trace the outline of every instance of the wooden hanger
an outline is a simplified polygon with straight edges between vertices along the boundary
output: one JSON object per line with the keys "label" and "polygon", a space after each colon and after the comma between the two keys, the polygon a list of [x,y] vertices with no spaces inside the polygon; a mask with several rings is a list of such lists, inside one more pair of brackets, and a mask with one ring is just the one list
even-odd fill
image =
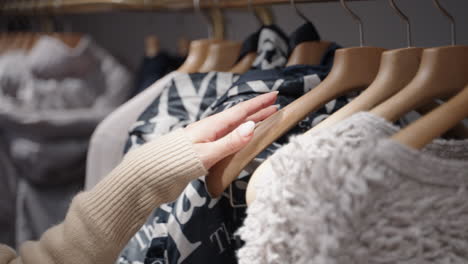
{"label": "wooden hanger", "polygon": [[358,112],[363,111],[367,111],[391,97],[406,86],[414,77],[418,70],[421,60],[423,49],[412,47],[411,30],[411,25],[409,19],[398,7],[393,0],[389,0],[391,6],[406,24],[407,42],[408,48],[397,49],[384,52],[382,55],[379,71],[375,79],[367,89],[352,101],[315,126],[306,133],[309,133],[324,128],[332,126]]}
{"label": "wooden hanger", "polygon": [[207,57],[208,53],[208,49],[213,40],[207,39],[202,39],[196,40],[191,41],[189,51],[187,57],[184,62],[177,71],[184,73],[194,73],[198,71],[204,62]]}
{"label": "wooden hanger", "polygon": [[377,73],[380,57],[384,49],[371,47],[360,47],[356,48],[341,49],[336,51],[333,68],[327,78],[319,85],[295,101],[279,111],[258,125],[255,131],[254,137],[250,143],[239,152],[224,159],[213,167],[206,179],[208,189],[212,195],[216,196],[220,195],[229,184],[238,176],[241,171],[252,159],[273,142],[293,127],[310,113],[341,95],[367,87],[374,79]]}
{"label": "wooden hanger", "polygon": [[211,44],[208,50],[208,54],[206,59],[200,68],[198,72],[223,71],[228,71],[232,68],[236,61],[239,55],[241,48],[241,43],[229,41],[222,41],[218,43]]}
{"label": "wooden hanger", "polygon": [[406,87],[386,101],[371,110],[372,113],[384,118],[391,122],[395,122],[409,112],[427,104],[436,99],[445,99],[451,97],[460,91],[468,81],[468,46],[450,46],[444,47],[427,49],[423,51],[421,64],[415,77]]}
{"label": "wooden hanger", "polygon": [[319,85],[310,91],[262,122],[256,127],[254,137],[249,144],[240,151],[222,160],[213,167],[206,178],[207,187],[212,196],[217,197],[236,179],[244,167],[263,150],[305,118],[309,114],[341,95],[366,88],[374,79],[378,70],[380,58],[384,49],[373,47],[362,47],[363,43],[362,21],[346,6],[345,0],[341,0],[343,7],[352,14],[353,18],[359,23],[360,29],[360,33],[361,47],[353,48],[340,49],[336,51],[333,66],[327,78]]}
{"label": "wooden hanger", "polygon": [[29,37],[28,42],[26,48],[29,51],[33,48],[39,37],[39,34],[37,33],[31,33]]}
{"label": "wooden hanger", "polygon": [[337,97],[351,92],[361,90],[368,86],[376,76],[381,55],[384,49],[372,47],[361,47],[355,48],[340,49],[336,51],[333,68],[327,78],[319,85],[310,91],[262,122],[256,127],[254,137],[249,144],[237,153],[226,158],[221,161],[212,168],[206,179],[208,189],[212,195],[217,196],[221,194],[224,190],[239,174],[246,165],[262,151],[289,130],[311,113]]}
{"label": "wooden hanger", "polygon": [[[218,41],[211,39],[200,39],[191,41],[190,46],[187,57],[182,65],[178,68],[177,72],[188,73],[197,73],[202,66],[208,55],[208,51],[210,44]],[[200,0],[193,0],[193,4],[196,15],[197,13],[206,24],[209,29],[210,25],[207,21],[206,15],[202,13],[200,6]]]}
{"label": "wooden hanger", "polygon": [[183,57],[187,57],[190,47],[190,42],[188,38],[184,37],[180,37],[178,40],[177,51],[178,56]]}
{"label": "wooden hanger", "polygon": [[468,82],[463,90],[451,99],[430,113],[422,117],[410,125],[394,135],[392,139],[405,145],[415,149],[421,149],[435,139],[439,137],[460,122],[467,118],[468,118]]}
{"label": "wooden hanger", "polygon": [[386,100],[405,87],[413,78],[418,70],[423,50],[422,48],[405,48],[383,52],[379,71],[376,78],[372,84],[357,97],[352,101],[330,116],[315,126],[306,133],[308,133],[332,126],[358,112],[363,111],[367,111],[382,102]]}
{"label": "wooden hanger", "polygon": [[156,35],[148,35],[145,39],[145,56],[151,58],[151,57],[155,57],[159,52],[160,49],[159,40]]}
{"label": "wooden hanger", "polygon": [[331,42],[325,41],[311,41],[309,42],[305,42],[301,43],[296,47],[294,49],[289,58],[286,66],[299,65],[319,65],[325,53],[331,45]]}
{"label": "wooden hanger", "polygon": [[[450,139],[464,139],[468,138],[468,129],[463,122],[460,122],[448,131],[442,135],[443,138]],[[433,101],[428,104],[424,105],[424,106],[417,109],[417,111],[421,116],[429,114],[431,112],[440,106],[441,105],[437,102]]]}
{"label": "wooden hanger", "polygon": [[272,12],[270,8],[266,6],[258,6],[253,8],[255,14],[259,22],[263,25],[270,25],[274,24],[274,17]]}
{"label": "wooden hanger", "polygon": [[222,11],[218,8],[212,8],[210,11],[210,18],[214,39],[218,41],[215,43],[211,43],[208,52],[207,56],[204,62],[198,71],[200,72],[221,71],[227,71],[231,69],[235,63],[238,56],[241,48],[241,44],[237,42],[223,40],[224,38],[224,17]]}
{"label": "wooden hanger", "polygon": [[[289,58],[286,66],[299,65],[319,65],[325,53],[330,46],[332,42],[324,41],[307,41],[309,42],[304,42],[298,45],[294,49]],[[294,0],[290,0],[291,5],[295,11],[297,15],[303,19],[307,23],[313,24],[297,7]]]}
{"label": "wooden hanger", "polygon": [[20,38],[18,46],[18,50],[19,49],[23,51],[27,51],[27,44],[30,33],[28,32],[23,32],[21,33],[20,34]]}
{"label": "wooden hanger", "polygon": [[468,81],[468,46],[455,46],[455,22],[452,16],[444,9],[440,5],[437,0],[433,2],[451,22],[452,27],[452,46],[433,48],[424,50],[422,58],[421,64],[415,77],[406,87],[386,101],[374,108],[371,112],[388,120],[394,122],[402,117],[409,112],[418,108],[436,99],[446,99],[453,96],[463,89]]}
{"label": "wooden hanger", "polygon": [[[236,52],[236,44],[232,42],[227,42],[223,41],[224,37],[224,19],[219,8],[215,8],[211,9],[208,17],[203,13],[200,7],[200,0],[194,0],[194,8],[197,14],[199,14],[210,30],[210,34],[215,38],[192,41],[190,46],[189,53],[184,63],[177,71],[186,73],[205,72],[211,71],[219,69],[228,70],[235,63],[231,59],[232,55],[223,56],[223,50],[226,52]],[[227,65],[230,66],[226,69]]]}
{"label": "wooden hanger", "polygon": [[60,33],[60,38],[62,41],[63,42],[70,47],[73,48],[77,47],[80,42],[83,35],[84,34],[78,33],[70,33],[66,32],[64,33]]}
{"label": "wooden hanger", "polygon": [[248,53],[238,62],[229,70],[229,72],[238,74],[242,74],[246,72],[252,67],[253,63],[254,62],[257,55],[257,53],[255,52],[252,52]]}

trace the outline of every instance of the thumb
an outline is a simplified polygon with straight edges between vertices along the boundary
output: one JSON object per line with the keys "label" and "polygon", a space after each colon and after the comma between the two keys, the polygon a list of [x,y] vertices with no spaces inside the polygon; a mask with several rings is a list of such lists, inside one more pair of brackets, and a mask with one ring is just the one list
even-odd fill
{"label": "thumb", "polygon": [[239,127],[227,135],[216,141],[211,143],[209,143],[210,153],[208,156],[209,157],[205,165],[208,169],[221,160],[226,157],[237,152],[243,148],[253,137],[255,126],[255,122],[251,121],[248,121],[239,126]]}

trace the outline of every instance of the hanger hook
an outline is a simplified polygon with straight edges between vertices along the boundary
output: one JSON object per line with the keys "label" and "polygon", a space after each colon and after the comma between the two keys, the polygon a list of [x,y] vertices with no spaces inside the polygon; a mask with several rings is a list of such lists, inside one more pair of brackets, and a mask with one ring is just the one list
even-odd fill
{"label": "hanger hook", "polygon": [[212,36],[217,39],[224,39],[224,19],[223,12],[222,12],[220,0],[214,0],[215,4],[215,7],[211,9],[210,15],[210,19],[212,27]]}
{"label": "hanger hook", "polygon": [[296,5],[295,0],[290,0],[290,3],[293,8],[298,16],[303,19],[306,23],[308,23],[312,24],[312,23],[299,9]]}
{"label": "hanger hook", "polygon": [[451,43],[452,45],[456,45],[456,26],[454,17],[440,4],[439,0],[433,0],[433,2],[435,5],[444,16],[450,21],[451,27]]}
{"label": "hanger hook", "polygon": [[395,0],[389,0],[391,6],[396,12],[401,19],[405,22],[406,26],[407,39],[407,43],[408,47],[411,47],[412,45],[412,41],[411,26],[410,22],[409,17],[405,15],[397,5],[396,6]]}
{"label": "hanger hook", "polygon": [[340,0],[342,6],[345,10],[353,19],[357,23],[359,27],[360,45],[361,47],[364,46],[364,39],[363,28],[363,24],[361,18],[349,8],[345,0]]}
{"label": "hanger hook", "polygon": [[252,14],[258,21],[258,17],[253,6],[253,0],[247,0],[247,8],[250,13],[252,13]]}
{"label": "hanger hook", "polygon": [[253,12],[253,0],[247,0],[247,8],[249,12]]}
{"label": "hanger hook", "polygon": [[194,8],[196,14],[200,16],[208,29],[208,37],[211,38],[212,34],[212,26],[206,14],[202,11],[200,3],[200,0],[193,0]]}

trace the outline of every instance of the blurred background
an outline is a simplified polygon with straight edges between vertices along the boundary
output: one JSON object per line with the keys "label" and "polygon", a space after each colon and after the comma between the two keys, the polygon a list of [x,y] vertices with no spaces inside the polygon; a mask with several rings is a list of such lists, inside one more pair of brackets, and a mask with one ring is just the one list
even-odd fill
{"label": "blurred background", "polygon": [[[71,197],[84,188],[87,179],[86,164],[89,142],[95,128],[109,113],[141,91],[144,59],[164,51],[182,62],[187,54],[191,40],[208,38],[212,25],[196,12],[192,1],[160,1],[156,0],[136,1],[49,0],[43,1],[3,0],[0,4],[0,213],[0,243],[6,243],[14,247],[29,239],[36,239],[48,228],[63,219]],[[407,47],[406,26],[392,9],[388,0],[349,1],[349,6],[363,21],[365,45],[382,47],[390,49]],[[359,27],[340,5],[339,1],[298,1],[297,6],[314,24],[323,39],[335,42],[345,47],[359,46]],[[451,28],[449,20],[436,8],[431,0],[396,0],[400,8],[411,20],[413,45],[420,47],[451,45]],[[241,42],[262,25],[248,7],[249,1],[234,0],[236,8],[222,8],[221,24],[224,30],[221,38]],[[250,4],[263,6],[273,22],[288,35],[304,23],[287,0],[253,0]],[[456,44],[468,45],[468,0],[440,0],[456,21]],[[229,4],[230,0],[201,1],[201,6],[218,8]],[[163,75],[177,68],[168,67],[162,70]],[[101,156],[115,154],[102,152]],[[158,78],[154,77],[146,86]]]}

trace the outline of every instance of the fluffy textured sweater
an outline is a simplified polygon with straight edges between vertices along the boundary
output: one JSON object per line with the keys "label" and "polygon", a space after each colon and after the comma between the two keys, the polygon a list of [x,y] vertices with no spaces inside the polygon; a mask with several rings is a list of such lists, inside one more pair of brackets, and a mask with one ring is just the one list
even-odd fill
{"label": "fluffy textured sweater", "polygon": [[10,248],[0,245],[0,264],[58,263],[77,264],[97,263],[102,264],[113,263],[122,249],[132,236],[141,226],[155,207],[175,199],[182,191],[190,181],[207,173],[202,163],[193,149],[193,145],[182,130],[178,130],[146,144],[142,147],[127,154],[120,165],[115,168],[108,176],[90,191],[81,193],[74,198],[64,222],[48,230],[39,241],[23,243],[18,255]]}
{"label": "fluffy textured sweater", "polygon": [[248,216],[240,233],[246,244],[239,252],[240,263],[315,263],[319,264],[340,263],[389,263],[468,263],[468,195],[464,186],[468,181],[468,141],[437,141],[422,151],[413,151],[392,141],[378,139],[395,132],[398,128],[381,119],[366,113],[360,113],[329,129],[324,129],[311,134],[292,138],[291,143],[272,156],[273,173],[261,183],[268,188],[258,188],[256,201],[248,208]]}

